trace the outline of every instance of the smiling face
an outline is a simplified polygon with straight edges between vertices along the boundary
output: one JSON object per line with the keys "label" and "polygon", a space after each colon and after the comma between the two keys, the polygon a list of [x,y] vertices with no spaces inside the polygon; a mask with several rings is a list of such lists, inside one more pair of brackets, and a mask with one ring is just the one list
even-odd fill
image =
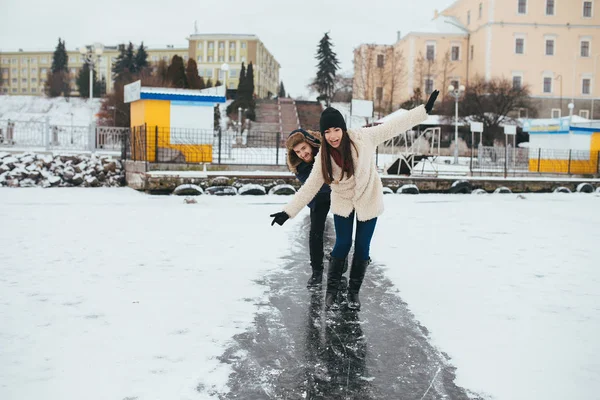
{"label": "smiling face", "polygon": [[310,163],[314,160],[313,149],[309,144],[305,142],[302,142],[293,147],[293,149],[297,156],[305,162]]}
{"label": "smiling face", "polygon": [[340,146],[343,134],[343,132],[341,128],[329,128],[324,132],[326,141],[330,145],[334,148],[338,148]]}

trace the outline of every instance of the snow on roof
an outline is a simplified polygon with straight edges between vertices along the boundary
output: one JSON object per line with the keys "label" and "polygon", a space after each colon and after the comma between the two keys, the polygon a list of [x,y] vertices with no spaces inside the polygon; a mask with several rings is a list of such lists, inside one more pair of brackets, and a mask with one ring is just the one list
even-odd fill
{"label": "snow on roof", "polygon": [[442,15],[438,15],[438,17],[431,20],[418,29],[409,32],[408,35],[413,34],[423,33],[438,34],[449,34],[467,36],[468,31],[456,18],[449,16]]}

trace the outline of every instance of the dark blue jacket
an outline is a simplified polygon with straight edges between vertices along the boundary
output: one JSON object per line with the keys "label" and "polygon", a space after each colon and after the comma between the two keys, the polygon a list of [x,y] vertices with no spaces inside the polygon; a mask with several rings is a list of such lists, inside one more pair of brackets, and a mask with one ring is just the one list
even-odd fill
{"label": "dark blue jacket", "polygon": [[[296,177],[304,184],[308,178],[313,168],[314,163],[309,164],[303,161],[296,167]],[[309,202],[308,207],[313,208],[316,202],[326,201],[330,202],[330,196],[331,190],[330,185],[324,184],[319,191],[315,197]]]}

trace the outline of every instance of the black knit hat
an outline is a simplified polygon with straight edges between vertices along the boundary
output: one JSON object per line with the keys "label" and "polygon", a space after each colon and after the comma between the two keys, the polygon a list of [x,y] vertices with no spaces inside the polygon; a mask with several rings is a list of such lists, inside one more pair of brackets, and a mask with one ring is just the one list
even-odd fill
{"label": "black knit hat", "polygon": [[347,131],[346,124],[344,119],[342,115],[337,109],[331,107],[327,107],[322,113],[320,119],[320,130],[323,135],[328,128],[341,128],[345,132]]}

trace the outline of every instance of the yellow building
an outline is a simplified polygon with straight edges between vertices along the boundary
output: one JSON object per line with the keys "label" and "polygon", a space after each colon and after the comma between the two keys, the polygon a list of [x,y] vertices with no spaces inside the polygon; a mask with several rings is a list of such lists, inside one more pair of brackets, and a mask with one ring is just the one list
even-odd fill
{"label": "yellow building", "polygon": [[[236,34],[200,34],[196,33],[188,36],[189,46],[188,55],[197,61],[199,73],[206,80],[210,77],[213,82],[220,81],[227,84],[227,89],[237,89],[240,71],[242,62],[247,66],[252,61],[254,74],[255,93],[258,98],[270,97],[277,94],[279,83],[279,73],[280,65],[256,35]],[[222,69],[222,64],[227,64],[226,71]]]}
{"label": "yellow building", "polygon": [[[227,77],[227,87],[231,89],[237,88],[241,63],[253,62],[256,97],[262,98],[277,94],[280,65],[256,35],[237,35],[227,34],[215,35],[193,34],[188,39],[189,47],[168,45],[164,47],[149,46],[146,50],[148,54],[148,63],[155,65],[164,59],[168,64],[174,55],[180,55],[186,63],[190,56],[197,61],[199,73],[207,81],[210,77],[214,85],[218,79],[224,83]],[[41,51],[19,51],[4,51],[0,53],[0,76],[2,80],[0,93],[10,95],[43,95],[46,77],[51,66],[54,49]],[[106,91],[111,92],[113,85],[111,74],[112,68],[119,54],[119,46],[104,46],[104,50],[98,61],[99,79],[105,77],[107,86]],[[67,50],[73,95],[78,94],[75,80],[85,61],[77,49]],[[225,62],[230,67],[227,75],[220,69]]]}
{"label": "yellow building", "polygon": [[[545,0],[457,0],[441,13],[435,12],[433,20],[417,31],[410,32],[389,46],[401,61],[396,63],[396,77],[403,83],[392,88],[388,74],[378,70],[385,70],[392,61],[380,48],[364,44],[355,49],[355,77],[360,74],[383,75],[363,87],[355,79],[354,92],[362,98],[382,102],[384,107],[395,109],[418,88],[427,93],[435,87],[445,92],[450,83],[468,85],[469,80],[479,76],[488,79],[499,77],[511,80],[514,85],[528,84],[540,117],[555,118],[568,115],[568,102],[574,101],[574,113],[586,118],[600,118],[600,105],[596,104],[592,113],[592,98],[600,93],[600,82],[595,80],[600,56],[600,15],[593,7],[599,3],[593,0],[573,0],[567,1]],[[522,117],[528,116],[528,110],[519,110]]]}

